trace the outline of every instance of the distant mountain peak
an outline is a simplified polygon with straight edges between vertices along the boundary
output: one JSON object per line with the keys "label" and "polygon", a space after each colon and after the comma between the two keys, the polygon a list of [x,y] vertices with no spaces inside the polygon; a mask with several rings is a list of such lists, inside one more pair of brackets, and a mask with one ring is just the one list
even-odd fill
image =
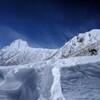
{"label": "distant mountain peak", "polygon": [[16,40],[10,44],[10,48],[17,50],[15,49],[21,49],[21,50],[26,48],[27,46],[28,48],[28,43],[26,41],[19,39]]}

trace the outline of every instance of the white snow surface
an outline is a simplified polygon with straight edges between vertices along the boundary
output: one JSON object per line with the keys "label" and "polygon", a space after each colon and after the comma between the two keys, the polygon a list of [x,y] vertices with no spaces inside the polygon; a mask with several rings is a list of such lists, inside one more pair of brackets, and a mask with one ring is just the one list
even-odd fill
{"label": "white snow surface", "polygon": [[[23,65],[12,66],[12,69],[11,66],[8,66],[8,70],[9,70],[13,73],[17,74],[22,68],[22,70],[25,69],[29,69],[33,68],[42,70],[42,69],[47,67],[49,71],[50,69],[52,72],[52,74],[53,78],[52,76],[53,82],[51,88],[49,91],[50,93],[50,98],[49,96],[48,98],[44,96],[48,94],[45,93],[47,93],[46,88],[45,88],[43,93],[39,93],[41,94],[39,99],[37,100],[49,100],[47,99],[52,100],[66,100],[63,95],[61,88],[61,84],[60,79],[61,75],[60,72],[61,68],[67,67],[66,68],[73,66],[82,64],[82,65],[90,63],[93,63],[100,62],[100,55],[96,55],[98,56],[94,56],[78,57],[73,57],[66,59],[59,59],[56,61],[54,62],[56,63],[52,63],[52,60],[49,60],[45,62],[42,61],[42,62],[34,64],[35,63]],[[48,80],[45,78],[43,77],[45,79],[46,79],[46,80],[43,80],[42,81],[42,87],[44,86],[43,85],[44,83],[47,88],[50,83],[51,77],[50,79],[50,74],[48,73],[44,76],[48,78],[49,83],[45,82]],[[7,66],[6,68],[3,66],[1,66],[0,69],[7,69]],[[14,87],[13,86],[13,85],[9,88],[13,90],[14,89],[16,88]],[[39,88],[41,89],[39,90],[42,91],[43,91],[43,88]],[[42,72],[41,76],[43,76],[44,72],[43,74]],[[0,87],[3,87],[3,85],[0,86]],[[20,87],[21,82],[19,85]],[[9,89],[8,86],[7,89]],[[52,66],[54,67],[49,67]],[[0,90],[1,89],[3,88],[0,88]],[[69,98],[68,100],[70,100]],[[72,100],[74,100],[73,98]]]}

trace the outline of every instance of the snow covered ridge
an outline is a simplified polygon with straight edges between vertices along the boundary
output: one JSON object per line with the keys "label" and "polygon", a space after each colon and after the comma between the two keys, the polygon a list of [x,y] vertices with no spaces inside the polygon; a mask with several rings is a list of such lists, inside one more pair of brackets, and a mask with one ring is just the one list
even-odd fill
{"label": "snow covered ridge", "polygon": [[0,65],[7,65],[5,66],[12,65],[17,65],[22,64],[35,63],[40,61],[44,61],[52,59],[52,58],[57,59],[65,58],[73,56],[82,56],[95,55],[100,53],[100,31],[99,29],[95,29],[93,30],[92,30],[83,34],[84,33],[81,33],[77,36],[76,36],[66,43],[65,44],[64,46],[59,49],[49,49],[37,48],[33,48],[28,46],[27,42],[20,39],[16,40],[9,45],[11,46],[7,46],[0,50]]}
{"label": "snow covered ridge", "polygon": [[95,54],[99,54],[100,52],[100,30],[99,29],[95,29],[88,32],[84,33],[81,33],[77,36],[76,36],[66,43],[65,44],[61,49],[62,55],[62,57],[78,56],[91,55]]}

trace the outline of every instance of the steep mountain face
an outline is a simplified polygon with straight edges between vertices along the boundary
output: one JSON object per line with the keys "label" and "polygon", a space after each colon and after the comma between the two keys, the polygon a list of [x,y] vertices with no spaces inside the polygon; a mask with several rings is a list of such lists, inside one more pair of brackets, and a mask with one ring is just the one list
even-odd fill
{"label": "steep mountain face", "polygon": [[65,44],[60,50],[61,54],[62,52],[62,57],[63,57],[67,58],[65,57],[78,56],[92,55],[99,54],[100,52],[100,30],[96,29],[92,30],[83,34],[84,33],[81,33],[77,36],[76,36],[66,43]]}
{"label": "steep mountain face", "polygon": [[0,100],[100,100],[100,48],[100,30],[95,29],[89,32],[83,33],[85,34],[80,34],[76,36],[66,43],[65,44],[64,46],[59,49],[55,49],[55,50],[51,49],[33,48],[29,47],[27,43],[28,42],[26,42],[22,40],[16,40],[8,46],[0,50]]}

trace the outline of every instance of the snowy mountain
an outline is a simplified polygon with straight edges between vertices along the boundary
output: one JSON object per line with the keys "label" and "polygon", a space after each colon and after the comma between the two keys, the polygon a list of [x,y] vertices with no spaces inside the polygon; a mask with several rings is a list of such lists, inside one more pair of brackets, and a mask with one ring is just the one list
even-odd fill
{"label": "snowy mountain", "polygon": [[94,29],[90,31],[85,33],[79,33],[79,35],[74,37],[69,41],[65,43],[65,45],[59,49],[57,51],[54,55],[55,56],[51,56],[47,58],[49,59],[54,58],[56,59],[61,58],[59,59],[65,58],[79,56],[88,56],[100,54],[100,30],[98,29]]}
{"label": "snowy mountain", "polygon": [[0,50],[0,100],[100,100],[100,30],[95,29],[85,33],[81,33],[77,36],[74,37],[69,41],[62,47],[59,49],[49,49],[35,48],[29,47],[26,41],[20,40],[16,40],[13,42],[8,46]]}
{"label": "snowy mountain", "polygon": [[83,56],[88,55],[92,55],[93,54],[92,50],[93,51],[98,54],[100,53],[100,30],[96,29],[95,29],[93,30],[92,30],[83,34],[84,33],[81,33],[77,36],[76,36],[66,43],[65,44],[61,49],[62,55],[63,57],[76,56],[81,56],[79,55]]}
{"label": "snowy mountain", "polygon": [[96,29],[93,30],[88,32],[87,32],[83,34],[81,33],[77,36],[76,36],[66,43],[65,44],[64,46],[59,49],[49,49],[35,48],[29,47],[26,41],[20,40],[22,39],[16,40],[9,45],[11,46],[4,47],[4,48],[0,50],[0,65],[13,65],[24,64],[37,62],[42,61],[49,60],[53,58],[56,59],[61,58],[65,58],[73,56],[84,56],[95,54],[99,54],[100,52],[100,30]]}
{"label": "snowy mountain", "polygon": [[[59,59],[55,61],[49,60],[44,62],[38,63],[33,64],[35,63],[25,65],[7,66],[8,67],[2,66],[0,68],[1,72],[0,73],[0,80],[1,78],[0,87],[0,100],[44,100],[82,100],[80,99],[87,100],[85,99],[90,100],[94,99],[95,100],[99,100],[100,96],[100,88],[99,84],[100,80],[100,55],[95,55],[97,56],[76,57],[69,58],[65,59]],[[75,94],[77,95],[72,95]]]}
{"label": "snowy mountain", "polygon": [[16,65],[21,64],[34,63],[36,62],[45,60],[47,57],[53,55],[56,51],[57,50],[49,49],[36,48],[32,48],[28,46],[27,42],[19,39],[17,40],[16,40],[9,45],[11,46],[8,46],[0,50],[0,65]]}

